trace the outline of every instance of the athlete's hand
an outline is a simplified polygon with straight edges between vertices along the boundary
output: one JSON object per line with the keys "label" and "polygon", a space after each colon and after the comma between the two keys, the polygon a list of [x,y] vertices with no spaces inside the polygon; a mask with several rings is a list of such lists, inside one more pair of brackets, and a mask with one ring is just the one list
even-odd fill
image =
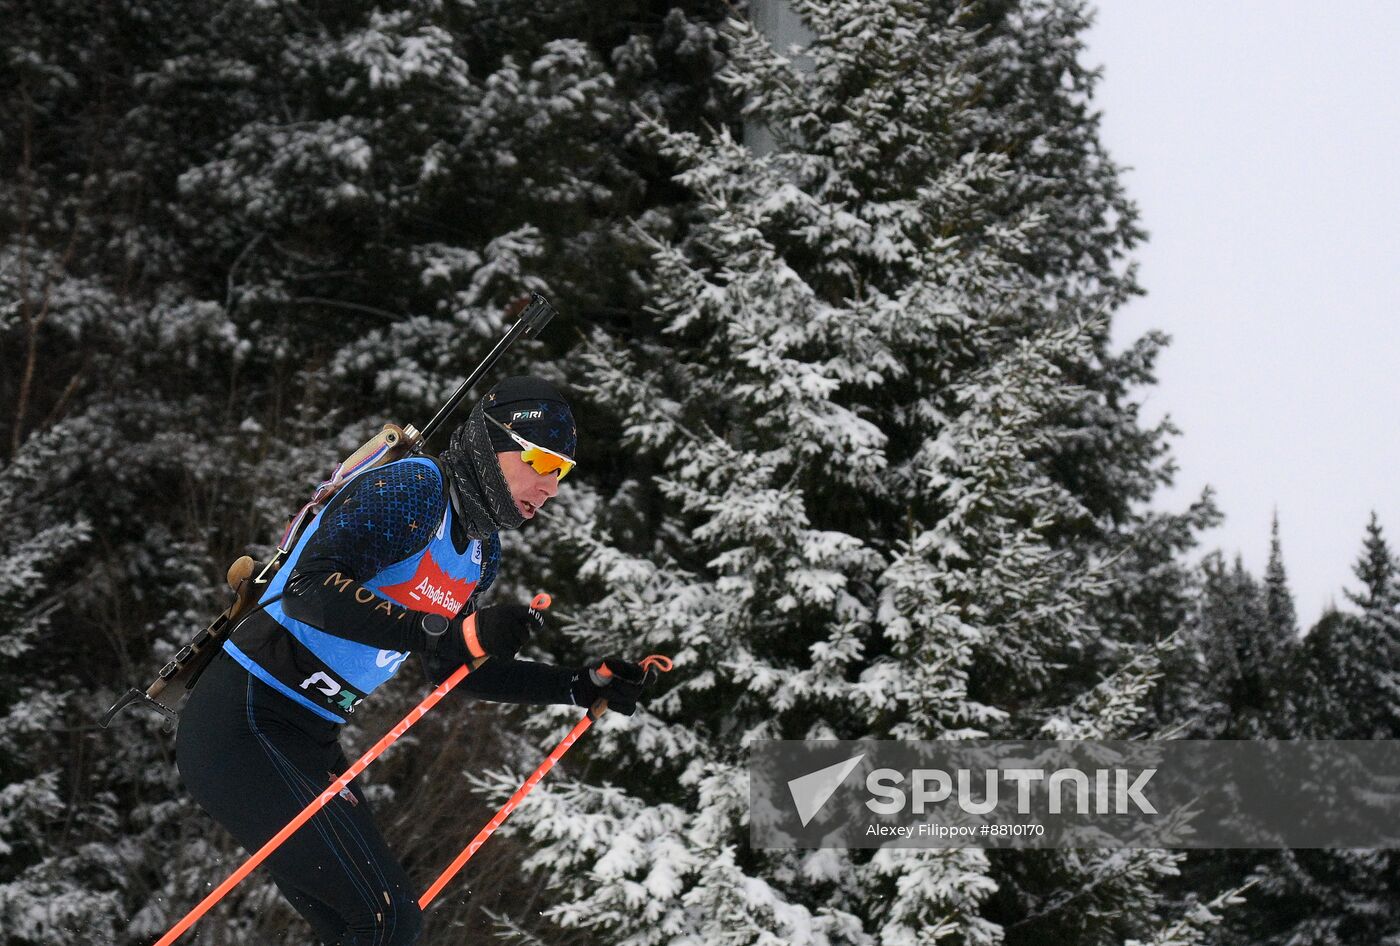
{"label": "athlete's hand", "polygon": [[599,698],[608,700],[608,709],[630,717],[635,711],[638,700],[647,681],[647,672],[638,664],[629,662],[613,656],[595,660],[576,670],[571,683],[571,697],[575,705],[589,707]]}
{"label": "athlete's hand", "polygon": [[529,641],[531,634],[544,631],[543,617],[539,612],[524,604],[501,604],[488,607],[476,612],[462,620],[454,620],[448,635],[460,639],[468,657],[477,658],[486,656],[512,657]]}

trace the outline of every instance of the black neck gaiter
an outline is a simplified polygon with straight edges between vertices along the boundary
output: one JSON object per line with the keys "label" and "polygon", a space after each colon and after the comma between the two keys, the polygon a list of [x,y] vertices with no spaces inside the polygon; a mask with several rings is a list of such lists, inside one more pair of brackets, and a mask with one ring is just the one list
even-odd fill
{"label": "black neck gaiter", "polygon": [[479,402],[466,421],[453,432],[448,448],[440,455],[450,475],[454,508],[469,539],[482,539],[499,530],[518,528],[524,520],[511,495],[498,462],[482,406]]}

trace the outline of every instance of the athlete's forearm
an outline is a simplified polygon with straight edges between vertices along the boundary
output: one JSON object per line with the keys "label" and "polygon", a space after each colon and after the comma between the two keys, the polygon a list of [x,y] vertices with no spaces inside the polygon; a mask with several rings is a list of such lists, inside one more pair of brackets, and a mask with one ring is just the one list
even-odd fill
{"label": "athlete's forearm", "polygon": [[420,623],[422,613],[404,607],[379,596],[359,582],[337,570],[318,569],[310,571],[297,570],[287,582],[282,603],[283,609],[289,617],[330,634],[381,649],[401,652],[421,650],[428,641]]}
{"label": "athlete's forearm", "polygon": [[571,704],[570,686],[574,671],[568,668],[514,658],[493,657],[467,676],[461,686],[477,697],[491,701],[539,705],[552,704]]}

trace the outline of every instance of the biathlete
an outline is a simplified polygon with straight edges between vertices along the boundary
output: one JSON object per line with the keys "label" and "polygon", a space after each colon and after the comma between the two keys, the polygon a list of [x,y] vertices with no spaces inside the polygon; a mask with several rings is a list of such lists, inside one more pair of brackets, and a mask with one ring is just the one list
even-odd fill
{"label": "biathlete", "polygon": [[[646,679],[641,666],[612,657],[570,669],[515,658],[542,620],[523,603],[476,607],[498,571],[500,530],[518,528],[557,495],[560,483],[575,464],[577,434],[570,406],[555,387],[540,378],[512,377],[495,386],[454,433],[441,458],[412,457],[364,472],[340,490],[308,527],[263,595],[264,608],[240,623],[198,682],[183,712],[175,750],[182,780],[199,804],[249,852],[256,851],[350,765],[338,742],[338,728],[369,693],[392,677],[412,652],[420,653],[426,675],[436,684],[472,657],[491,656],[458,687],[485,699],[512,703],[589,705],[606,698],[610,710],[631,715]],[[421,925],[418,895],[385,843],[360,788],[353,783],[270,856],[266,863],[281,892],[327,946],[401,946],[418,941]],[[612,678],[600,687],[590,672],[605,664]]]}

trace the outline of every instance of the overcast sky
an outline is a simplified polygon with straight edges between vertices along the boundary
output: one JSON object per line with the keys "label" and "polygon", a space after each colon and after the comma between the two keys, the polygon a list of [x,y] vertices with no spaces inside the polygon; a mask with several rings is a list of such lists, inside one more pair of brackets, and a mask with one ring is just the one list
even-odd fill
{"label": "overcast sky", "polygon": [[1156,326],[1174,336],[1147,402],[1151,417],[1169,413],[1183,431],[1174,448],[1182,473],[1162,502],[1179,506],[1211,483],[1228,521],[1206,537],[1208,546],[1240,553],[1257,575],[1265,565],[1271,510],[1279,510],[1285,560],[1302,622],[1311,623],[1343,585],[1355,586],[1351,573],[1370,510],[1376,509],[1393,548],[1400,548],[1400,147],[1400,3],[1239,2],[1221,3],[1100,0],[1097,24],[1088,36],[1088,61],[1106,69],[1097,97],[1103,116],[1103,138],[1117,162],[1131,167],[1125,179],[1151,237],[1137,253],[1147,295],[1121,310],[1115,332],[1124,339]]}

